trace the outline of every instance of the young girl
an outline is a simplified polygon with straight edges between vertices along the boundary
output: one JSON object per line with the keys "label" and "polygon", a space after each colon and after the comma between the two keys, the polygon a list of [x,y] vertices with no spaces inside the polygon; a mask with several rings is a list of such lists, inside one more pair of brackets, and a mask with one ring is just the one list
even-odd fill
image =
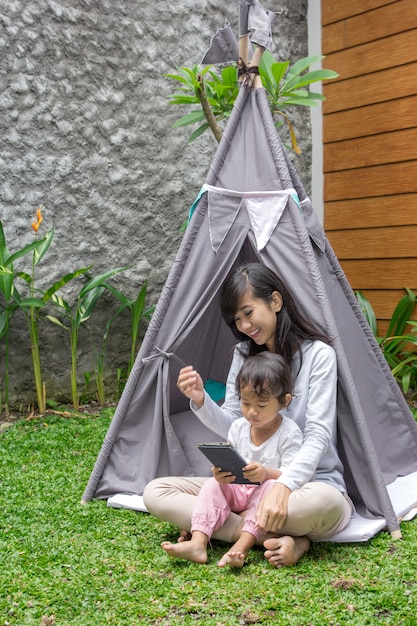
{"label": "young girl", "polygon": [[289,366],[281,356],[265,351],[246,359],[236,379],[236,390],[240,398],[243,417],[234,421],[229,430],[228,440],[244,458],[251,459],[243,470],[244,477],[257,485],[234,484],[235,476],[216,467],[212,468],[214,478],[208,479],[200,490],[191,520],[191,539],[180,543],[162,542],[162,548],[171,556],[205,564],[207,560],[207,545],[214,531],[225,522],[231,511],[238,513],[246,511],[240,537],[218,563],[219,567],[229,566],[241,568],[250,550],[264,533],[256,523],[256,513],[259,503],[281,473],[281,469],[289,464],[302,444],[302,435],[298,426],[290,419],[281,415],[279,411],[290,404],[293,385]]}
{"label": "young girl", "polygon": [[[225,403],[220,407],[205,393],[202,378],[191,365],[180,370],[177,385],[190,400],[190,408],[204,424],[225,438],[231,425],[241,415],[239,399],[235,389],[235,379],[245,359],[263,350],[282,355],[290,366],[295,384],[293,401],[283,412],[297,424],[303,433],[303,445],[259,504],[257,515],[258,526],[266,532],[276,534],[276,538],[269,538],[264,542],[266,559],[275,567],[294,565],[310,547],[310,541],[327,539],[344,528],[351,518],[352,504],[347,496],[343,475],[343,468],[336,449],[336,416],[337,370],[336,355],[327,338],[310,324],[301,314],[285,284],[272,270],[260,263],[249,263],[242,266],[227,278],[221,291],[221,309],[224,318],[241,343],[236,346],[226,386]],[[169,477],[153,479],[145,488],[144,501],[150,513],[163,520],[176,524],[182,529],[179,542],[184,540],[190,527],[191,513],[198,493],[207,478],[196,477]],[[224,541],[236,542],[243,524],[242,517],[232,511],[225,523],[213,536]]]}

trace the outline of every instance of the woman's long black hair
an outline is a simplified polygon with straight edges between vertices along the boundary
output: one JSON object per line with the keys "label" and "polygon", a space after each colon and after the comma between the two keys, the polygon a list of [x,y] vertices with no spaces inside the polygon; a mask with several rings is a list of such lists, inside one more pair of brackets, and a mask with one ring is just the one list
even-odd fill
{"label": "woman's long black hair", "polygon": [[222,315],[234,334],[239,340],[248,342],[249,347],[248,356],[264,351],[266,347],[257,345],[252,339],[238,330],[234,321],[240,300],[245,293],[249,291],[253,297],[262,299],[269,305],[272,301],[272,294],[275,290],[280,293],[283,302],[281,310],[277,314],[277,322],[275,340],[275,352],[283,356],[289,364],[300,348],[304,340],[320,340],[329,344],[331,340],[305,319],[299,310],[291,294],[283,282],[271,269],[260,263],[245,263],[227,277],[222,287],[220,295],[220,303]]}

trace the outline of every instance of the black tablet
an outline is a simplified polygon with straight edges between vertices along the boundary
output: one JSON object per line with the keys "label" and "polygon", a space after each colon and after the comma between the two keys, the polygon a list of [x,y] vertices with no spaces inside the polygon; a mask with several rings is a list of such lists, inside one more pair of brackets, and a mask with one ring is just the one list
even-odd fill
{"label": "black tablet", "polygon": [[235,483],[244,484],[260,484],[258,483],[253,483],[244,477],[242,473],[242,468],[249,464],[240,455],[231,444],[224,442],[218,442],[214,443],[200,443],[196,445],[215,467],[219,467],[224,471],[229,471],[236,476]]}

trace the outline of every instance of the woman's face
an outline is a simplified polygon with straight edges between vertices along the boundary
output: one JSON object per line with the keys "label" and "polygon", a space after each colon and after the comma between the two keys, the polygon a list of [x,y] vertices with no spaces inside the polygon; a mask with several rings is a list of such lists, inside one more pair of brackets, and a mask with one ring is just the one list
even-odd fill
{"label": "woman's face", "polygon": [[233,319],[238,330],[249,337],[258,345],[266,345],[269,351],[275,352],[275,337],[277,321],[276,313],[282,309],[282,298],[280,293],[276,291],[272,293],[272,299],[270,303],[260,298],[254,297],[249,289],[241,298],[238,303],[238,309]]}

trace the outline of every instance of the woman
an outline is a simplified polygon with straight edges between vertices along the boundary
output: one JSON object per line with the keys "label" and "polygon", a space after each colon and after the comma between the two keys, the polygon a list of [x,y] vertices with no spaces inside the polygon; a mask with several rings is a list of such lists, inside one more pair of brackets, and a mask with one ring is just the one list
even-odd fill
{"label": "woman", "polygon": [[[205,393],[201,376],[191,366],[181,369],[178,379],[178,387],[190,400],[191,409],[205,425],[225,437],[232,422],[241,416],[239,400],[235,387],[235,379],[245,358],[260,351],[267,350],[282,355],[290,365],[295,384],[293,401],[282,413],[295,421],[303,433],[303,445],[290,465],[284,470],[274,486],[260,503],[257,514],[257,522],[260,528],[273,535],[264,541],[265,556],[271,564],[277,567],[295,564],[309,548],[311,541],[327,539],[344,528],[350,520],[352,505],[346,493],[342,466],[336,450],[336,414],[337,368],[335,353],[328,340],[301,315],[290,293],[275,273],[262,264],[250,263],[242,266],[225,280],[221,294],[221,310],[224,318],[241,343],[236,346],[227,382],[225,403],[220,407]],[[206,478],[173,477],[156,479],[147,485],[143,496],[149,512],[161,519],[178,525],[183,529],[179,541],[184,540],[188,530],[195,497]],[[238,538],[243,521],[239,515],[231,513],[225,524],[212,536],[233,543]]]}

